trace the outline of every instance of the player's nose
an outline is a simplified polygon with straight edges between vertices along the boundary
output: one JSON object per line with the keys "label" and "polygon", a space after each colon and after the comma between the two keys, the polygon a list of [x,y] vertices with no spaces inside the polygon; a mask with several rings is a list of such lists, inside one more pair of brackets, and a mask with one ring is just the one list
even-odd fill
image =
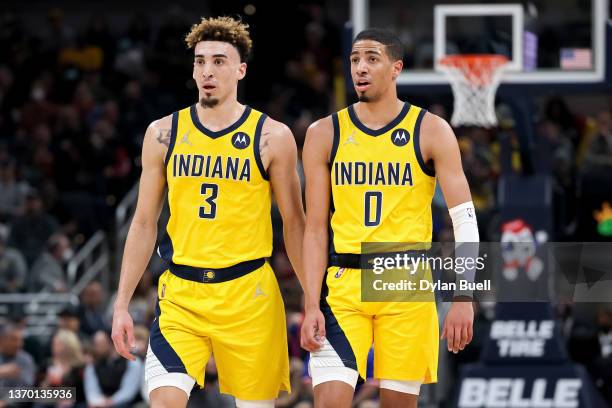
{"label": "player's nose", "polygon": [[212,78],[213,76],[213,72],[212,65],[210,64],[206,64],[203,69],[202,72],[203,79],[204,78]]}
{"label": "player's nose", "polygon": [[360,59],[357,65],[356,72],[359,74],[363,74],[368,72],[368,69],[369,67],[367,63],[368,62],[363,59]]}

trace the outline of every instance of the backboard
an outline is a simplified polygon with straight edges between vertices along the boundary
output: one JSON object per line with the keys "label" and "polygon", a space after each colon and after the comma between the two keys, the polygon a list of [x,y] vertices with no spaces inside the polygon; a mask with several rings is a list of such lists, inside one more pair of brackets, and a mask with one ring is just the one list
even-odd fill
{"label": "backboard", "polygon": [[499,0],[483,2],[464,0],[436,0],[428,2],[415,2],[403,0],[351,0],[351,17],[354,35],[366,27],[381,27],[395,30],[405,45],[405,69],[398,79],[398,86],[447,84],[449,80],[437,69],[437,62],[441,57],[451,54],[492,53],[504,55],[510,60],[509,68],[502,79],[502,83],[513,84],[593,84],[604,81],[606,70],[606,26],[608,22],[609,8],[608,0],[539,0],[510,3]]}

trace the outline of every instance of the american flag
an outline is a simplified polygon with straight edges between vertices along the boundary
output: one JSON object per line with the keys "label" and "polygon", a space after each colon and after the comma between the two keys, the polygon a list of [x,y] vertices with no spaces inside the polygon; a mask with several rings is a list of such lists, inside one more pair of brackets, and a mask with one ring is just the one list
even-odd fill
{"label": "american flag", "polygon": [[585,48],[562,48],[560,52],[561,68],[565,70],[571,70],[592,69],[591,49]]}

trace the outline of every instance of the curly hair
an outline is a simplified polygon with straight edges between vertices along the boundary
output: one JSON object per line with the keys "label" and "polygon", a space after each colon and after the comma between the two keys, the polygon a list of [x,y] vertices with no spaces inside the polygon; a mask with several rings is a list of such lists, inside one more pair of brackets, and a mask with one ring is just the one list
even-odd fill
{"label": "curly hair", "polygon": [[225,17],[207,18],[203,17],[199,23],[192,25],[191,29],[184,39],[189,49],[194,48],[198,42],[205,41],[218,41],[230,43],[238,50],[240,56],[241,62],[245,62],[249,55],[252,47],[252,41],[248,29],[248,25],[239,20],[224,16]]}

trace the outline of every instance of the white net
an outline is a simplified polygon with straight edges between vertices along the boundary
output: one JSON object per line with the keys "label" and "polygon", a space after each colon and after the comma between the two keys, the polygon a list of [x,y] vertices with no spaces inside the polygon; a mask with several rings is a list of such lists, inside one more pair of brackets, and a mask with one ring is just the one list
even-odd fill
{"label": "white net", "polygon": [[451,122],[452,126],[476,126],[488,128],[497,125],[497,118],[495,112],[495,95],[508,60],[504,57],[499,55],[453,55],[443,58],[440,62],[440,69],[448,76],[454,96],[454,108]]}

